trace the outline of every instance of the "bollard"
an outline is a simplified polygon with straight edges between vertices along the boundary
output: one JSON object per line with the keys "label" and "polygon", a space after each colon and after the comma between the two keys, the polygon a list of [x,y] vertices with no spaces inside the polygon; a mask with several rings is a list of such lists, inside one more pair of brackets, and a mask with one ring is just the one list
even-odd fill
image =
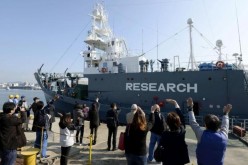
{"label": "bollard", "polygon": [[36,165],[36,160],[37,154],[39,151],[39,149],[37,148],[29,148],[29,149],[22,151],[21,150],[21,154],[24,158],[24,165]]}
{"label": "bollard", "polygon": [[91,165],[92,157],[92,134],[90,134],[90,140],[89,153],[89,158],[88,165]]}

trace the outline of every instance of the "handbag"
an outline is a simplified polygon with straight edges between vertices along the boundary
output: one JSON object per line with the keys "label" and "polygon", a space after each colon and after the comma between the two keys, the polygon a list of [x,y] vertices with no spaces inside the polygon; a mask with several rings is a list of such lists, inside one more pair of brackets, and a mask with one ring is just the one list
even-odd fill
{"label": "handbag", "polygon": [[154,153],[154,158],[156,161],[157,162],[162,162],[164,154],[165,148],[164,147],[160,145],[160,146],[157,147]]}
{"label": "handbag", "polygon": [[121,132],[120,135],[119,140],[118,149],[123,150],[125,150],[125,139],[124,141],[125,137],[125,133],[123,132]]}

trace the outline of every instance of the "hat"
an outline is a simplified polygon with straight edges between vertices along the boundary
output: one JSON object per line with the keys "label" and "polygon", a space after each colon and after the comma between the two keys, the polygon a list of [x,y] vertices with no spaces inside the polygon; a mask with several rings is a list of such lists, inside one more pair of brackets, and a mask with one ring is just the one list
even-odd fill
{"label": "hat", "polygon": [[17,98],[19,98],[19,95],[17,94],[14,96]]}
{"label": "hat", "polygon": [[10,100],[11,99],[15,97],[13,95],[9,95]]}
{"label": "hat", "polygon": [[134,104],[131,106],[131,110],[135,110],[139,107],[135,104]]}
{"label": "hat", "polygon": [[22,95],[21,98],[22,99],[24,99],[26,97]]}
{"label": "hat", "polygon": [[33,100],[34,101],[40,98],[37,97],[34,97]]}

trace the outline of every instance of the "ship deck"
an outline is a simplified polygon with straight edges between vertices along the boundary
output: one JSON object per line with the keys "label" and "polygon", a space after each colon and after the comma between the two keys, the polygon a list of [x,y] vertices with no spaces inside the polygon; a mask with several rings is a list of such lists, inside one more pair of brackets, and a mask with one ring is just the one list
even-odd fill
{"label": "ship deck", "polygon": [[[114,164],[122,165],[126,165],[126,160],[124,152],[119,150],[113,151],[106,151],[107,145],[107,139],[108,133],[106,124],[101,124],[98,130],[98,136],[97,145],[93,146],[92,153],[92,164],[97,165],[110,165],[108,164],[116,165]],[[226,165],[230,165],[237,164],[242,165],[247,164],[248,160],[248,147],[243,143],[236,137],[230,134],[226,153],[224,163]],[[54,123],[52,128],[53,132],[49,132],[49,140],[47,152],[50,157],[49,159],[41,160],[43,161],[36,164],[52,164],[59,165],[60,152],[59,137],[60,137],[59,132],[59,125],[58,127],[59,118],[56,118],[56,122]],[[71,149],[69,160],[68,164],[79,165],[84,164],[88,164],[89,152],[89,148],[87,144],[89,143],[89,139],[85,137],[90,136],[89,135],[89,122],[86,120],[85,125],[84,141],[85,145],[81,146],[75,144]],[[194,134],[191,128],[187,126],[186,140],[188,147],[190,158],[190,165],[197,165],[196,159],[195,152],[197,142]],[[35,132],[26,132],[26,137],[30,142],[27,148],[32,146],[35,138]],[[117,139],[119,136],[120,132],[124,131],[125,127],[121,125],[118,129]],[[150,133],[148,133],[147,140],[147,146],[149,143],[150,137]],[[155,162],[152,164],[156,164]],[[32,123],[32,121],[29,122]]]}

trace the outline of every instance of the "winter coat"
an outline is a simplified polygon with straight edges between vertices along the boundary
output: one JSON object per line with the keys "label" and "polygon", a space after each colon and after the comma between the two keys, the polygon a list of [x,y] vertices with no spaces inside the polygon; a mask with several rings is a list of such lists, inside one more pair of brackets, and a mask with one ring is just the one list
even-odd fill
{"label": "winter coat", "polygon": [[74,109],[73,112],[73,121],[74,125],[79,126],[85,125],[84,124],[84,115],[82,111],[82,109]]}
{"label": "winter coat", "polygon": [[90,109],[89,114],[90,128],[95,128],[99,126],[100,125],[99,112],[98,110],[94,110]]}
{"label": "winter coat", "polygon": [[63,122],[59,122],[60,130],[60,145],[63,147],[68,147],[73,145],[75,141],[73,140],[75,139],[74,130],[76,129],[74,125],[75,124],[68,124],[62,121]]}
{"label": "winter coat", "polygon": [[23,145],[20,146],[21,140],[26,140],[26,138],[22,129],[21,128],[21,124],[25,122],[26,118],[26,112],[21,112],[21,118],[19,118],[14,115],[7,114],[3,113],[0,114],[0,149],[3,150],[15,150],[19,147],[22,147]]}

